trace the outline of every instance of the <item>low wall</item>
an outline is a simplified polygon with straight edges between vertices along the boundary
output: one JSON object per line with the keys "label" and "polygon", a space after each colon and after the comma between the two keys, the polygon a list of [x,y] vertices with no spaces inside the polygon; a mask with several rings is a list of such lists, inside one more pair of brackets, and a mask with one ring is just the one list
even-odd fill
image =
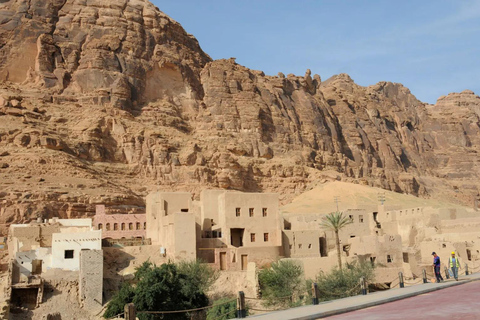
{"label": "low wall", "polygon": [[102,239],[102,247],[106,247],[121,246],[123,247],[128,246],[138,246],[151,245],[151,239],[140,239],[134,238],[132,239]]}

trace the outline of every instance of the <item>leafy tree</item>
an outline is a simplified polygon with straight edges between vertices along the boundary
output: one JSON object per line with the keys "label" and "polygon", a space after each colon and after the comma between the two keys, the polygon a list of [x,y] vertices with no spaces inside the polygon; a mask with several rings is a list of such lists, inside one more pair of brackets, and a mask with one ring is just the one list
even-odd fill
{"label": "leafy tree", "polygon": [[336,240],[336,247],[337,251],[338,265],[340,272],[342,272],[341,251],[340,246],[339,231],[348,225],[352,223],[352,220],[348,217],[343,215],[343,212],[337,212],[333,212],[328,214],[322,218],[320,225],[324,228],[329,230],[334,231]]}
{"label": "leafy tree", "polygon": [[305,290],[303,275],[303,268],[297,263],[291,260],[281,260],[272,264],[270,269],[261,269],[258,276],[262,297],[265,301],[265,305],[270,306],[292,306],[301,304],[301,298]]}
{"label": "leafy tree", "polygon": [[360,278],[365,277],[368,283],[371,283],[374,279],[374,266],[369,262],[360,263],[354,262],[350,264],[347,263],[346,268],[341,270],[337,267],[333,269],[328,273],[320,272],[316,279],[317,285],[320,292],[319,300],[324,301],[342,298],[356,295],[360,292],[359,282]]}
{"label": "leafy tree", "polygon": [[[209,309],[207,313],[207,320],[223,320],[232,319],[236,318],[237,305],[237,301],[232,297],[227,297],[214,301],[212,308]],[[248,316],[248,309],[247,314]]]}
{"label": "leafy tree", "polygon": [[[137,268],[134,276],[135,286],[130,286],[125,285],[114,298],[110,302],[104,317],[113,316],[123,312],[124,305],[131,302],[134,303],[139,313],[137,317],[141,320],[155,319],[155,315],[142,313],[139,311],[165,311],[186,310],[204,307],[208,305],[208,299],[205,293],[215,280],[209,279],[209,276],[215,277],[215,272],[205,265],[195,262],[190,262],[180,263],[179,265],[169,262],[158,267],[148,261]],[[163,319],[168,320],[178,319],[181,320],[190,318],[187,313],[162,314]]]}
{"label": "leafy tree", "polygon": [[107,308],[104,314],[104,318],[110,318],[115,316],[124,312],[124,305],[132,301],[134,297],[134,289],[131,284],[127,283],[123,283],[122,287],[116,295],[112,299],[108,304]]}
{"label": "leafy tree", "polygon": [[[139,311],[164,311],[185,310],[193,308],[206,306],[208,303],[208,299],[205,294],[201,295],[197,295],[193,297],[185,296],[182,290],[182,280],[186,280],[186,276],[179,273],[175,264],[171,263],[166,263],[158,267],[154,266],[141,277],[135,289],[135,295],[133,302]],[[186,314],[166,314],[163,319],[187,319]],[[154,318],[154,316],[140,313],[139,317],[141,320]]]}
{"label": "leafy tree", "polygon": [[207,292],[219,277],[219,272],[206,264],[197,260],[192,261],[182,261],[177,264],[178,270],[180,273],[186,276],[186,279],[182,283],[182,289],[185,295],[193,295],[199,292]]}

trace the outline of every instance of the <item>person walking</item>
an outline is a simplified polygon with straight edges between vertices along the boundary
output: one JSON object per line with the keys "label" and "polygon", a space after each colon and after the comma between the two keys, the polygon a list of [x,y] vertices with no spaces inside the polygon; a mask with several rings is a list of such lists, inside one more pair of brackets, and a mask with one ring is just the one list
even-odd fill
{"label": "person walking", "polygon": [[458,269],[461,269],[461,266],[458,257],[456,257],[455,252],[451,252],[451,256],[449,258],[449,265],[452,271],[454,277],[458,282]]}
{"label": "person walking", "polygon": [[441,274],[440,269],[440,265],[441,265],[439,256],[435,253],[437,252],[432,252],[433,257],[433,263],[434,271],[436,278],[436,282],[439,283],[444,280]]}

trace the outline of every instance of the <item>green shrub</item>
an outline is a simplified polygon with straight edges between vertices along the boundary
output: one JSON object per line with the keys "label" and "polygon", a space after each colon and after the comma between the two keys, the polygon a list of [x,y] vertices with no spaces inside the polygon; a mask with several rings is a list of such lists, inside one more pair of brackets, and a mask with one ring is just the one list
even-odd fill
{"label": "green shrub", "polygon": [[[207,315],[207,320],[223,320],[232,319],[236,318],[237,302],[235,298],[231,297],[226,297],[218,300],[214,302],[213,307],[208,310]],[[248,316],[248,310],[247,313]]]}
{"label": "green shrub", "polygon": [[104,318],[110,318],[115,316],[124,312],[124,308],[125,304],[129,303],[133,300],[134,294],[134,288],[128,283],[123,283],[122,287],[116,295],[112,299],[108,304],[107,308],[104,314]]}
{"label": "green shrub", "polygon": [[371,283],[374,279],[374,268],[370,262],[360,263],[355,262],[348,265],[341,270],[336,267],[328,273],[320,272],[317,277],[316,280],[319,291],[319,300],[324,301],[342,298],[357,295],[360,291],[360,278],[365,277],[368,283]]}
{"label": "green shrub", "polygon": [[184,261],[177,263],[178,271],[186,277],[182,282],[182,290],[186,296],[193,295],[200,292],[206,293],[219,277],[219,272],[208,265],[197,260],[195,261]]}
{"label": "green shrub", "polygon": [[[208,299],[205,293],[216,279],[216,272],[212,270],[209,266],[198,262],[187,262],[176,264],[169,262],[158,267],[148,261],[136,269],[134,280],[134,285],[124,285],[108,304],[104,317],[107,318],[123,312],[125,304],[132,302],[136,305],[139,320],[147,320],[160,316],[142,313],[141,311],[165,311],[186,310],[204,307],[208,305]],[[176,313],[174,314],[165,314],[161,315],[162,319],[169,320],[177,320],[190,319],[192,315],[185,313]]]}
{"label": "green shrub", "polygon": [[271,268],[260,270],[258,277],[259,281],[262,298],[266,306],[289,307],[300,305],[305,291],[305,285],[303,275],[303,268],[296,262],[289,260],[282,260],[271,264]]}

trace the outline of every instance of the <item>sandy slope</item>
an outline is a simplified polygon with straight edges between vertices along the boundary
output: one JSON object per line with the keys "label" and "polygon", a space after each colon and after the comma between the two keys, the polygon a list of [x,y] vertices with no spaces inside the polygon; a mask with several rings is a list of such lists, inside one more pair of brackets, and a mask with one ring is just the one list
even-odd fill
{"label": "sandy slope", "polygon": [[286,215],[291,214],[329,213],[336,210],[335,197],[338,197],[338,209],[341,210],[360,208],[370,209],[374,210],[380,202],[380,198],[384,196],[385,202],[385,206],[392,209],[396,207],[403,208],[407,208],[420,206],[441,207],[460,207],[458,205],[435,199],[423,199],[411,195],[407,195],[385,190],[378,188],[344,182],[336,181],[320,185],[309,191],[304,193],[297,197],[290,203],[281,208],[281,212]]}

